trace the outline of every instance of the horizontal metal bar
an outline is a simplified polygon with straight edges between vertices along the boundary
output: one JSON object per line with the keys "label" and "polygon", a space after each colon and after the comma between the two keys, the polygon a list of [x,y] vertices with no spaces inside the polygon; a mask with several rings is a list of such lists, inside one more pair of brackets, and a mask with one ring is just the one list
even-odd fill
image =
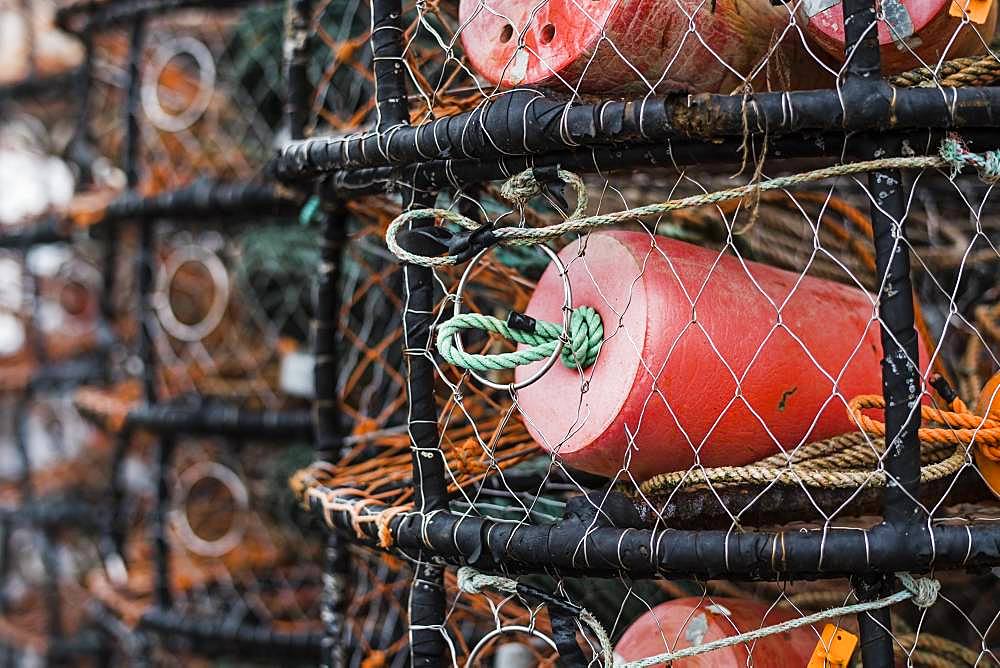
{"label": "horizontal metal bar", "polygon": [[181,637],[197,641],[195,653],[202,656],[236,655],[246,657],[280,659],[284,661],[297,660],[319,660],[322,631],[305,631],[298,633],[291,631],[280,631],[265,625],[249,624],[237,626],[223,616],[209,617],[196,617],[173,610],[158,608],[153,608],[142,614],[138,628],[172,637]]}
{"label": "horizontal metal bar", "polygon": [[310,410],[259,410],[247,409],[214,401],[207,401],[194,405],[172,404],[157,404],[142,406],[130,410],[125,423],[125,427],[164,434],[241,436],[246,438],[263,439],[279,438],[283,439],[296,438],[311,439],[313,434],[312,416]]}
{"label": "horizontal metal bar", "polygon": [[155,15],[195,8],[206,10],[223,10],[277,2],[277,0],[79,0],[59,9],[55,17],[56,24],[60,29],[72,33],[81,33],[89,30],[116,27],[128,23],[140,15]]}
{"label": "horizontal metal bar", "polygon": [[[601,527],[589,519],[573,518],[554,525],[528,525],[441,511],[425,515],[399,514],[388,521],[396,552],[434,554],[447,563],[510,573],[552,573],[641,578],[658,577],[751,580],[779,580],[787,578],[837,578],[885,572],[991,568],[1000,564],[1000,522],[945,523],[901,529],[884,523],[865,530],[854,528],[796,529],[783,532],[761,531],[719,531]],[[357,522],[349,511],[325,509],[321,493],[306,495],[312,515],[327,527],[350,531],[359,526],[364,542],[379,544],[378,522]],[[386,508],[370,504],[358,504],[358,516],[377,515]],[[335,500],[348,505],[359,500],[346,495]]]}
{"label": "horizontal metal bar", "polygon": [[49,103],[56,98],[65,98],[67,89],[73,86],[81,76],[86,76],[85,67],[81,65],[64,71],[49,75],[29,77],[17,82],[0,86],[0,103],[24,101],[38,101],[42,99]]}
{"label": "horizontal metal bar", "polygon": [[126,220],[146,220],[175,217],[225,217],[252,214],[260,215],[264,214],[281,215],[296,212],[301,203],[279,191],[275,184],[260,182],[248,182],[230,183],[202,180],[184,187],[150,196],[145,196],[133,191],[127,192],[109,204],[100,222],[105,223]]}
{"label": "horizontal metal bar", "polygon": [[934,88],[894,88],[882,82],[849,106],[840,90],[827,90],[763,93],[747,96],[707,95],[652,97],[624,102],[608,101],[597,104],[572,104],[547,98],[539,92],[520,90],[502,93],[471,111],[438,119],[420,126],[399,125],[381,133],[372,131],[344,137],[321,137],[289,142],[272,161],[271,170],[282,181],[339,170],[407,164],[446,159],[494,159],[506,156],[539,154],[591,145],[642,143],[651,144],[681,138],[714,139],[766,133],[771,136],[800,131],[871,130],[982,127],[997,126],[1000,116],[1000,87]]}
{"label": "horizontal metal bar", "polygon": [[[494,160],[466,159],[434,160],[400,166],[387,166],[340,170],[326,176],[322,182],[323,194],[331,199],[398,190],[404,185],[413,184],[417,189],[435,191],[508,178],[512,174],[535,167],[558,166],[581,174],[640,168],[651,169],[696,165],[741,164],[745,152],[751,163],[765,151],[772,165],[781,160],[828,157],[843,159],[859,157],[861,148],[850,141],[843,132],[798,132],[776,137],[749,136],[747,142],[734,138],[712,141],[678,139],[652,144],[636,144],[612,147],[590,146],[535,155],[501,156]],[[910,147],[915,155],[935,154],[947,132],[942,130],[915,130],[884,133]],[[1000,134],[994,129],[975,128],[963,132],[963,137],[979,151],[1000,148]]]}

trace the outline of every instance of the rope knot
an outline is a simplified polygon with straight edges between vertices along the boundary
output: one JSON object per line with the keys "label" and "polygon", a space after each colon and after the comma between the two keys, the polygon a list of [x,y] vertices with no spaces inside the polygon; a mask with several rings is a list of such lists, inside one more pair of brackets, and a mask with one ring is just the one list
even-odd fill
{"label": "rope knot", "polygon": [[603,324],[599,314],[593,307],[583,306],[574,310],[572,315],[569,340],[564,347],[561,354],[562,363],[569,368],[578,368],[587,369],[595,363],[604,339]]}
{"label": "rope knot", "polygon": [[[476,313],[466,313],[450,318],[438,327],[436,340],[438,350],[444,359],[454,365],[477,372],[485,372],[503,369],[511,369],[545,359],[554,353],[555,348],[563,333],[562,324],[542,320],[534,321],[533,330],[529,331],[511,326],[508,322],[495,317]],[[580,368],[586,369],[594,364],[603,343],[604,335],[603,324],[599,314],[594,308],[584,306],[573,309],[567,341],[560,356],[563,364],[572,369]],[[524,346],[515,351],[490,354],[474,354],[459,350],[454,341],[455,334],[468,329],[475,329],[497,335]]]}
{"label": "rope knot", "polygon": [[936,602],[941,586],[940,582],[935,579],[929,578],[915,578],[907,573],[899,573],[897,576],[904,588],[912,594],[912,601],[917,607],[924,608],[929,608]]}
{"label": "rope knot", "polygon": [[988,184],[995,184],[1000,182],[1000,151],[988,151],[981,154],[972,152],[967,149],[964,143],[958,136],[953,134],[942,141],[939,154],[951,167],[951,178],[957,176],[965,166],[973,166],[978,172],[981,179]]}
{"label": "rope knot", "polygon": [[504,199],[517,206],[522,207],[526,205],[529,201],[543,192],[542,186],[536,178],[532,170],[529,169],[521,172],[511,177],[501,186],[499,194]]}

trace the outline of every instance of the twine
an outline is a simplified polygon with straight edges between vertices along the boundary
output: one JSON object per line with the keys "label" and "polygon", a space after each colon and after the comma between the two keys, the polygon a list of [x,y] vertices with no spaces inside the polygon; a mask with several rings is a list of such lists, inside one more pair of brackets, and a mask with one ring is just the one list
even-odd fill
{"label": "twine", "polygon": [[[983,180],[992,183],[1000,179],[1000,152],[992,151],[981,155],[968,151],[957,135],[944,139],[937,156],[892,157],[832,166],[797,174],[778,177],[719,191],[670,200],[612,213],[581,217],[586,189],[578,176],[561,169],[557,175],[577,191],[578,205],[573,214],[563,222],[538,228],[503,227],[492,230],[492,236],[502,246],[526,246],[539,244],[573,233],[582,233],[635,221],[639,218],[663,215],[674,211],[753,196],[765,191],[784,189],[794,186],[852,174],[891,169],[918,169],[950,167],[953,178],[965,166],[975,167]],[[475,230],[481,227],[478,222],[449,209],[426,208],[402,212],[387,228],[386,241],[389,250],[404,263],[433,268],[459,264],[460,255],[432,257],[413,253],[401,248],[396,236],[406,226],[418,220],[433,219],[457,225],[467,230]],[[519,204],[541,188],[531,171],[527,170],[511,178],[500,191]]]}
{"label": "twine", "polygon": [[[467,369],[480,372],[511,369],[545,359],[552,355],[562,335],[562,325],[542,320],[534,321],[534,332],[511,327],[508,323],[496,317],[473,313],[455,315],[438,327],[436,341],[437,348],[444,359],[454,365]],[[568,338],[560,356],[563,364],[569,368],[589,368],[595,362],[603,342],[604,332],[600,316],[594,308],[584,306],[573,310]],[[493,333],[509,340],[526,346],[515,351],[490,354],[473,354],[460,349],[455,340],[455,334],[470,329]]]}
{"label": "twine", "polygon": [[[604,665],[608,668],[643,668],[660,664],[669,664],[680,659],[696,656],[727,647],[743,644],[829,619],[862,613],[891,606],[910,599],[918,607],[924,609],[931,607],[936,601],[941,585],[937,580],[926,578],[915,578],[907,573],[899,573],[895,576],[900,580],[903,589],[889,596],[871,601],[836,607],[788,621],[675,651],[670,651],[634,661],[624,662],[615,658],[609,635],[597,619],[587,609],[581,609],[580,620],[593,631],[599,643]],[[470,567],[461,567],[458,572],[458,586],[464,593],[477,594],[488,588],[507,594],[517,594],[517,582],[509,578],[484,574]]]}

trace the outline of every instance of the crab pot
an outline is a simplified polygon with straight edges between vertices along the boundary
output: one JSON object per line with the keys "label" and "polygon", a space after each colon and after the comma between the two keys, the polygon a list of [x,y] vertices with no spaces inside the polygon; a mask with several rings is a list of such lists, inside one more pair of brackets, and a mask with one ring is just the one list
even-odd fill
{"label": "crab pot", "polygon": [[[576,241],[561,252],[573,290],[574,307],[591,306],[601,315],[605,340],[594,365],[581,373],[558,362],[535,383],[519,391],[519,405],[532,438],[573,468],[611,477],[624,468],[639,479],[700,464],[709,467],[745,465],[799,444],[858,430],[845,405],[853,396],[881,392],[881,348],[873,298],[858,288],[777,269],[663,237],[653,238],[642,232],[591,233],[584,248]],[[563,280],[551,265],[541,278],[525,313],[533,318],[562,322]],[[518,368],[517,381],[528,379],[543,361]],[[581,393],[584,378],[590,390]]]}
{"label": "crab pot", "polygon": [[[720,0],[713,5],[695,0],[624,0],[620,2],[575,2],[571,0],[554,0],[540,4],[532,0],[511,0],[502,4],[502,11],[491,10],[478,0],[462,0],[460,5],[461,39],[469,61],[479,74],[500,87],[532,86],[569,87],[593,94],[651,89],[703,92],[728,92],[742,83],[742,76],[750,74],[768,51],[772,38],[788,25],[789,13],[784,7],[772,7],[768,0]],[[797,88],[817,75],[816,63],[789,41],[782,45],[787,66],[785,76],[795,76]]]}
{"label": "crab pot", "polygon": [[[642,616],[627,629],[615,648],[615,660],[632,661],[672,651],[676,651],[791,620],[795,617],[787,611],[775,609],[751,599],[690,597],[669,601],[654,608]],[[810,627],[802,627],[713,651],[702,655],[679,660],[672,665],[687,668],[707,667],[718,668],[734,668],[752,665],[770,667],[807,665],[819,640],[819,633]]]}
{"label": "crab pot", "polygon": [[[926,63],[933,67],[943,58],[952,59],[985,52],[996,31],[997,14],[996,3],[992,0],[972,0],[967,10],[970,20],[970,25],[962,25],[962,15],[958,8],[960,3],[954,3],[950,0],[893,0],[882,7],[886,18],[877,24],[882,73],[891,74],[919,67]],[[800,14],[807,26],[807,33],[810,39],[836,60],[843,61],[845,52],[845,36],[843,7],[841,3],[824,0],[814,0],[800,5]]]}

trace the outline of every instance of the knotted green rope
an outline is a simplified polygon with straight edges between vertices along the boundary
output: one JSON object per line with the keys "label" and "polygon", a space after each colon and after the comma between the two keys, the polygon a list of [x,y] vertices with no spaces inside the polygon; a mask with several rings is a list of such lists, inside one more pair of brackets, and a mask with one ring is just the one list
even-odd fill
{"label": "knotted green rope", "polygon": [[955,178],[964,166],[969,165],[975,167],[983,181],[990,184],[994,184],[1000,181],[1000,151],[988,151],[981,154],[972,152],[967,149],[962,141],[954,135],[943,140],[939,150],[939,154],[943,160],[951,166],[951,177]]}
{"label": "knotted green rope", "polygon": [[[535,321],[534,331],[530,332],[511,327],[508,323],[496,317],[474,313],[456,315],[438,327],[436,342],[438,350],[444,359],[454,365],[477,372],[511,369],[545,359],[552,355],[562,333],[562,325],[542,320]],[[594,308],[584,306],[573,310],[569,334],[560,356],[564,365],[570,368],[588,368],[594,364],[603,342],[604,332],[600,316]],[[528,346],[515,351],[492,354],[474,354],[460,350],[455,342],[455,334],[470,329],[497,334],[507,339]]]}

